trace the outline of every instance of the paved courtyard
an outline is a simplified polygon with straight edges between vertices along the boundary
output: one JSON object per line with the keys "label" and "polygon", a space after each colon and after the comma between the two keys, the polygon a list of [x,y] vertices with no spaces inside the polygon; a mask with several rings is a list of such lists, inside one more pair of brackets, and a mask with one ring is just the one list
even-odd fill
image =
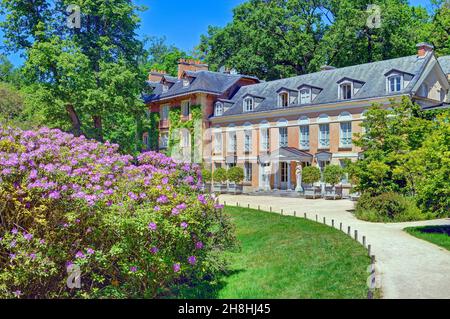
{"label": "paved courtyard", "polygon": [[297,211],[297,216],[302,217],[307,213],[309,219],[315,220],[315,216],[319,214],[319,221],[323,222],[323,218],[327,218],[327,224],[331,225],[331,220],[335,220],[336,228],[343,222],[343,228],[346,232],[349,225],[352,229],[352,235],[354,230],[358,230],[360,242],[363,235],[367,237],[367,244],[372,245],[372,252],[376,257],[382,283],[383,298],[392,299],[423,299],[427,298],[434,299],[450,299],[450,252],[440,247],[409,235],[402,230],[408,227],[432,225],[450,225],[450,219],[429,221],[387,224],[370,223],[356,219],[351,212],[354,206],[353,202],[346,200],[337,201],[309,200],[293,198],[221,195],[220,199],[221,203],[225,202],[229,205],[234,205],[238,202],[245,207],[250,204],[252,209],[260,206],[262,210],[269,211],[271,206],[274,211],[280,212],[282,208],[285,214],[292,215]]}

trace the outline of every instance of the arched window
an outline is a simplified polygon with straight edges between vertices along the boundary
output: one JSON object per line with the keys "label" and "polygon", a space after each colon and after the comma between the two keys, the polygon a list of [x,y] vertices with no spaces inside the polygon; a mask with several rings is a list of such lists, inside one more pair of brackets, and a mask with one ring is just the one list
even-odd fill
{"label": "arched window", "polygon": [[387,78],[388,84],[388,92],[391,93],[396,92],[400,92],[403,88],[403,79],[402,75],[398,74],[392,74]]}
{"label": "arched window", "polygon": [[252,112],[254,109],[254,99],[251,97],[246,97],[243,102],[244,106],[244,112]]}
{"label": "arched window", "polygon": [[224,111],[224,108],[223,103],[219,102],[218,101],[215,105],[215,113],[214,111],[215,116],[222,116]]}

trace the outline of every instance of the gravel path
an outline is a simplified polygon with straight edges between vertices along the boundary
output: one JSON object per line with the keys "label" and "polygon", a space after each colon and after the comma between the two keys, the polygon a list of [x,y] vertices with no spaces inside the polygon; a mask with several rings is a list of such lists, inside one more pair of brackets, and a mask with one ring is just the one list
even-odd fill
{"label": "gravel path", "polygon": [[230,205],[236,205],[236,201],[246,208],[249,203],[253,209],[260,206],[262,210],[269,211],[271,206],[278,213],[282,208],[285,214],[292,215],[297,210],[297,216],[303,217],[306,212],[309,219],[315,219],[316,214],[319,215],[319,221],[323,222],[323,217],[327,218],[327,224],[331,225],[331,220],[334,219],[336,228],[342,221],[345,232],[349,225],[354,230],[358,230],[360,241],[362,236],[366,236],[368,244],[372,245],[372,254],[376,255],[378,268],[380,272],[383,298],[390,299],[450,299],[450,252],[440,247],[409,235],[403,229],[410,227],[432,225],[450,225],[450,219],[429,221],[388,224],[380,224],[361,221],[355,218],[351,212],[354,206],[353,202],[346,200],[337,201],[309,200],[294,198],[222,195],[219,200]]}

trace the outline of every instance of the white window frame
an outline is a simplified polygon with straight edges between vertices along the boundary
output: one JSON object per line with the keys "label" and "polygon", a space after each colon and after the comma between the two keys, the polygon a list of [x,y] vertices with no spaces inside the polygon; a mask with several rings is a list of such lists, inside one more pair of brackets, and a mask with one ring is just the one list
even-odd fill
{"label": "white window frame", "polygon": [[[350,121],[340,122],[340,147],[344,148],[348,148],[353,146],[352,138],[353,136],[352,122]],[[344,131],[344,128],[349,128],[349,130]]]}
{"label": "white window frame", "polygon": [[169,89],[169,85],[165,83],[162,85],[162,89],[163,93],[167,93]]}
{"label": "white window frame", "polygon": [[254,99],[255,98],[249,97],[248,97],[243,100],[243,108],[244,112],[250,112],[254,111],[255,106]]}
{"label": "white window frame", "polygon": [[279,127],[279,147],[288,147],[289,140],[288,139],[288,127]]}
{"label": "white window frame", "polygon": [[[300,137],[299,141],[300,145],[299,145],[301,150],[309,150],[310,148],[310,126],[308,125],[301,125],[299,128],[299,133]],[[307,134],[303,134],[306,133],[302,130],[306,129]]]}
{"label": "white window frame", "polygon": [[223,150],[223,145],[222,132],[218,132],[214,133],[214,150],[215,154],[222,154]]}
{"label": "white window frame", "polygon": [[237,151],[237,135],[236,131],[230,131],[232,132],[228,132],[228,153],[236,153]]}
{"label": "white window frame", "polygon": [[[394,73],[396,74],[392,74],[387,77],[387,89],[389,93],[391,93],[400,92],[404,87],[404,83],[403,76],[402,74]],[[391,81],[397,79],[399,79],[399,83],[395,82],[394,85],[394,90],[392,90],[392,85]],[[400,86],[399,88],[397,87]]]}
{"label": "white window frame", "polygon": [[[299,90],[299,101],[301,105],[304,104],[311,104],[312,102],[312,92],[311,88],[303,88]],[[303,92],[308,92],[304,94],[306,95],[303,95]]]}
{"label": "white window frame", "polygon": [[[279,108],[288,107],[290,103],[289,104],[290,99],[290,95],[288,91],[281,91],[283,92],[279,92],[278,97],[278,106]],[[286,97],[286,101],[283,101],[283,97],[284,96]],[[285,106],[283,102],[287,102],[286,103]]]}
{"label": "white window frame", "polygon": [[169,119],[170,108],[170,105],[166,104],[161,106],[161,118],[164,122],[165,121]]}
{"label": "white window frame", "polygon": [[269,151],[270,147],[270,132],[268,127],[265,127],[260,129],[261,141],[261,150],[264,151]]}
{"label": "white window frame", "polygon": [[244,152],[249,153],[253,152],[252,151],[252,141],[253,143],[252,135],[252,131],[250,130],[245,130],[244,133]]}
{"label": "white window frame", "polygon": [[[351,100],[354,96],[354,91],[353,82],[349,81],[345,81],[345,82],[339,84],[339,96],[341,100]],[[344,94],[343,88],[348,86],[350,86],[350,98],[345,98],[343,92]]]}
{"label": "white window frame", "polygon": [[224,112],[224,104],[222,102],[218,102],[215,104],[215,108],[214,112],[215,116],[222,116]]}
{"label": "white window frame", "polygon": [[169,134],[168,132],[164,132],[160,134],[159,143],[160,150],[161,149],[167,149],[168,147],[169,138]]}
{"label": "white window frame", "polygon": [[183,79],[183,87],[185,87],[185,88],[190,86],[190,80],[188,79]]}
{"label": "white window frame", "polygon": [[[189,117],[190,115],[191,110],[190,109],[191,107],[190,100],[185,100],[181,102],[182,116]],[[187,108],[187,116],[185,113],[185,108]]]}
{"label": "white window frame", "polygon": [[[321,123],[323,124],[319,124],[319,148],[322,149],[329,149],[330,145],[330,124],[328,123]],[[322,128],[325,128],[326,126],[327,130],[322,130]],[[324,141],[326,143],[321,143]],[[325,135],[323,134],[326,133]]]}
{"label": "white window frame", "polygon": [[252,182],[253,178],[253,166],[251,162],[245,162],[244,165],[244,181],[247,182]]}

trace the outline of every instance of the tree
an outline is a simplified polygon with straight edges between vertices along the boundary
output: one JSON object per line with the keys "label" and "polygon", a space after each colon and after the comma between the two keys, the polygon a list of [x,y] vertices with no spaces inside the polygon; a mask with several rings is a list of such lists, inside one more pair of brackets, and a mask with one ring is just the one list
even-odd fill
{"label": "tree", "polygon": [[[71,4],[80,5],[82,17],[81,28],[70,29],[63,23],[66,21],[65,12],[69,2],[61,0],[52,2],[43,0],[32,1],[12,0],[1,2],[1,6],[8,14],[6,22],[1,25],[10,51],[24,51],[27,59],[25,72],[28,89],[34,92],[31,103],[34,112],[49,115],[42,117],[44,124],[69,129],[77,135],[82,133],[90,137],[94,137],[101,141],[114,136],[133,136],[124,147],[131,151],[130,144],[138,135],[138,123],[144,115],[144,105],[140,97],[145,85],[145,78],[139,67],[139,61],[143,53],[142,43],[138,41],[135,31],[140,24],[136,12],[140,9],[127,0],[111,1],[94,0],[82,1],[70,1]],[[119,133],[110,131],[112,129],[126,130]],[[129,122],[135,122],[130,127]]]}
{"label": "tree", "polygon": [[429,25],[430,41],[435,47],[437,54],[442,55],[450,55],[450,2],[442,0],[433,0],[434,8],[432,23]]}
{"label": "tree", "polygon": [[24,98],[22,93],[18,90],[11,84],[0,82],[0,122],[15,122],[21,118],[24,106]]}
{"label": "tree", "polygon": [[337,165],[328,165],[324,170],[323,176],[324,178],[325,183],[330,184],[334,187],[341,182],[344,176],[344,169]]}
{"label": "tree", "polygon": [[311,184],[311,185],[321,180],[321,172],[319,168],[318,167],[308,166],[303,169],[303,182],[307,184]]}
{"label": "tree", "polygon": [[[237,68],[241,73],[256,75],[262,79],[271,80],[318,71],[321,65],[328,64],[340,67],[414,54],[416,49],[415,44],[422,41],[426,41],[429,34],[426,27],[429,23],[429,16],[424,8],[409,6],[407,0],[328,0],[320,1],[298,0],[250,0],[235,8],[233,21],[223,28],[210,27],[207,35],[203,35],[198,50],[214,70],[224,66]],[[370,14],[367,10],[369,4],[379,5],[381,12],[381,27],[374,28],[367,23]]]}
{"label": "tree", "polygon": [[226,169],[222,168],[217,168],[213,173],[213,179],[215,183],[224,183],[226,182],[228,177],[227,178],[227,173]]}
{"label": "tree", "polygon": [[185,52],[172,45],[166,45],[166,37],[149,37],[146,41],[150,44],[146,52],[145,61],[143,65],[143,70],[146,75],[150,70],[155,70],[164,71],[168,74],[173,76],[177,76],[178,70],[178,63],[181,58],[188,59],[193,58]]}
{"label": "tree", "polygon": [[244,171],[242,167],[240,167],[236,166],[229,169],[227,175],[229,181],[236,184],[241,184],[244,179]]}

